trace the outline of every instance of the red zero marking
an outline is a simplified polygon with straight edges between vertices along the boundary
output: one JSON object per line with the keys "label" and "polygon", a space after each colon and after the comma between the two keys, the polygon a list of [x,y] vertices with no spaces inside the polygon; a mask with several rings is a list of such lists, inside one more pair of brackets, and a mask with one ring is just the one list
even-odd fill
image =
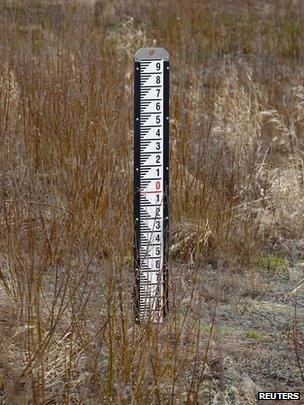
{"label": "red zero marking", "polygon": [[159,190],[161,185],[160,186],[160,182],[158,180],[156,183],[156,189]]}

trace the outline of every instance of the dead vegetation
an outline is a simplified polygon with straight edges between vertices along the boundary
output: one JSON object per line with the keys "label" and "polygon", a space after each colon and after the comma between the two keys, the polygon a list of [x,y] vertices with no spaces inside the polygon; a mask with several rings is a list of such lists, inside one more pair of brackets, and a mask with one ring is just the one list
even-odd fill
{"label": "dead vegetation", "polygon": [[[248,376],[240,374],[232,357],[227,355],[216,324],[217,309],[223,293],[238,308],[236,274],[241,274],[247,296],[264,293],[259,271],[261,260],[267,254],[282,255],[291,263],[298,263],[303,256],[304,195],[303,180],[304,105],[303,70],[303,2],[286,0],[257,2],[188,1],[184,0],[156,2],[134,1],[24,1],[6,0],[0,6],[0,273],[0,396],[5,403],[185,403],[253,404],[257,385]],[[138,48],[149,45],[165,46],[171,55],[171,168],[170,213],[172,219],[170,289],[171,312],[163,326],[134,324],[132,304],[133,275],[132,262],[132,117],[133,55]],[[303,376],[303,334],[300,315],[292,336],[299,372]],[[203,282],[207,264],[217,271],[211,274],[225,274],[225,280],[210,292]],[[301,305],[300,289],[294,289]],[[202,327],[208,317],[211,327]],[[260,336],[247,331],[247,337]]]}

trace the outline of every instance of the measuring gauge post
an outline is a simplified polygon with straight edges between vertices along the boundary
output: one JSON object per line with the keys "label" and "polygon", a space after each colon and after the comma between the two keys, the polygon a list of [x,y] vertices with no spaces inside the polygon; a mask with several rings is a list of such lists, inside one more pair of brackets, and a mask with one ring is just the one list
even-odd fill
{"label": "measuring gauge post", "polygon": [[134,263],[136,280],[135,293],[135,304],[136,320],[140,323],[149,322],[162,322],[168,311],[168,236],[169,224],[168,205],[169,183],[169,56],[166,50],[162,48],[142,48],[135,55],[134,84]]}

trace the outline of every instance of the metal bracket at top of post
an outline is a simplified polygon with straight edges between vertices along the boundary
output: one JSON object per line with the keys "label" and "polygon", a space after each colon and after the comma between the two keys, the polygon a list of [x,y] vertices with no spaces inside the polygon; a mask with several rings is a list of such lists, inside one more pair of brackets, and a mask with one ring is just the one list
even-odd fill
{"label": "metal bracket at top of post", "polygon": [[139,62],[142,59],[162,59],[165,61],[169,61],[169,55],[167,51],[163,48],[159,47],[160,48],[142,48],[137,51],[135,55],[135,62]]}

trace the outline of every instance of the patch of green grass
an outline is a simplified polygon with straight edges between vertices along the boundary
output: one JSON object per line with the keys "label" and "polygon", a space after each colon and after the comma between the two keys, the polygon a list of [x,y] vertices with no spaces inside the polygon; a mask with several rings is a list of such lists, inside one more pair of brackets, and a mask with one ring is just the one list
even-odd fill
{"label": "patch of green grass", "polygon": [[250,339],[258,340],[262,340],[263,339],[263,335],[262,335],[258,332],[255,330],[248,330],[245,332],[245,336]]}
{"label": "patch of green grass", "polygon": [[288,261],[284,258],[278,254],[274,253],[269,253],[261,258],[260,263],[260,267],[265,270],[273,270],[284,269],[287,267]]}
{"label": "patch of green grass", "polygon": [[201,329],[202,331],[210,333],[211,331],[211,325],[209,324],[201,324]]}

